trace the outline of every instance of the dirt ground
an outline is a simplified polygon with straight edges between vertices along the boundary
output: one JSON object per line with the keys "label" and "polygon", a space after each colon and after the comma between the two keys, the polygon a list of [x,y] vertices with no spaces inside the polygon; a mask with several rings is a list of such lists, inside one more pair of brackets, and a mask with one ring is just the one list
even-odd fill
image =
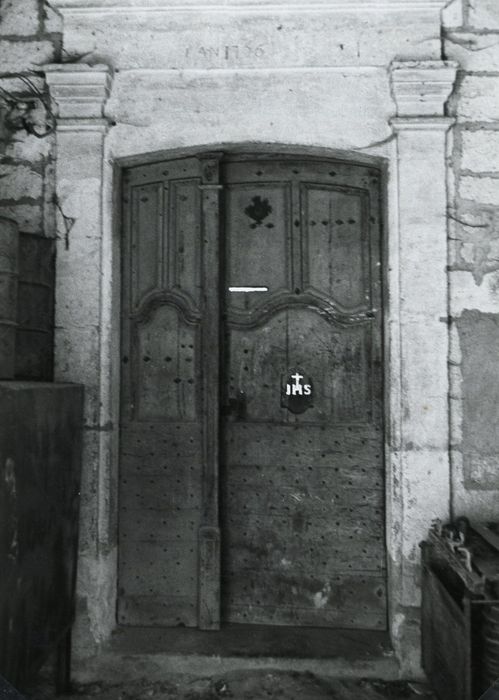
{"label": "dirt ground", "polygon": [[[430,700],[434,700],[426,686],[419,684],[403,682],[388,682],[368,680],[337,680],[319,677],[311,673],[255,671],[237,671],[221,677],[204,678],[184,676],[170,677],[166,680],[155,682],[149,682],[144,679],[125,684],[121,683],[113,684],[95,683],[88,685],[75,685],[71,695],[58,696],[59,700],[219,700],[224,698],[236,700],[415,700],[420,697]],[[45,683],[25,695],[30,700],[52,700],[54,696],[51,685]]]}

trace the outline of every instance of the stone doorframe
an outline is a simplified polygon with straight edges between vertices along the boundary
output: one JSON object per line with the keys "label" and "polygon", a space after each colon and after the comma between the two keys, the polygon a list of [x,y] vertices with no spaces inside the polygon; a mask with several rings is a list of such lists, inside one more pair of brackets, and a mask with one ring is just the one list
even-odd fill
{"label": "stone doorframe", "polygon": [[[389,75],[397,114],[390,120],[392,136],[362,152],[341,152],[342,157],[384,164],[386,176],[385,294],[386,438],[386,531],[388,558],[389,625],[393,644],[404,673],[413,673],[419,668],[417,610],[419,602],[419,544],[433,518],[448,519],[450,508],[448,354],[449,350],[447,256],[447,173],[448,133],[453,121],[444,116],[444,106],[453,86],[457,66],[446,61],[393,62]],[[120,168],[133,162],[145,162],[137,149],[135,157],[111,162],[107,145],[113,124],[103,115],[112,84],[112,73],[103,65],[46,65],[46,79],[59,111],[57,135],[57,194],[61,213],[57,257],[55,356],[56,380],[80,382],[86,386],[80,554],[78,589],[81,604],[77,624],[77,648],[82,653],[107,639],[114,627],[117,577],[116,510],[119,407],[119,280],[120,258],[118,213]],[[155,158],[202,152],[202,147],[159,153],[160,143]],[[332,150],[307,148],[301,153],[337,156]],[[288,152],[300,152],[300,147],[288,146]],[[225,146],[209,144],[210,151]]]}

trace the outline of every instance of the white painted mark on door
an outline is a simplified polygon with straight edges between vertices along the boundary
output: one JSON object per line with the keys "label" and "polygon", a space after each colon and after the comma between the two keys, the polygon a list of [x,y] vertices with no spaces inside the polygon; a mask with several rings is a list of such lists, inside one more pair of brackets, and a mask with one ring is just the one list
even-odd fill
{"label": "white painted mark on door", "polygon": [[305,377],[297,372],[290,377],[295,381],[292,385],[288,383],[286,386],[286,395],[290,396],[301,395],[311,396],[311,384],[301,384],[301,380]]}

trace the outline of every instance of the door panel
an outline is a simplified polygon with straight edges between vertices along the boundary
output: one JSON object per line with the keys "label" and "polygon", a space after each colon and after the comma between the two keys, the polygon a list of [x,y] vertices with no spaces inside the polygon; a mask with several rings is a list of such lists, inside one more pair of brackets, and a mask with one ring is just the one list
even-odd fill
{"label": "door panel", "polygon": [[373,412],[371,377],[373,367],[369,328],[364,324],[341,328],[336,326],[317,311],[304,308],[292,299],[290,308],[276,311],[264,324],[250,328],[234,326],[230,334],[230,353],[228,358],[229,390],[232,394],[243,391],[245,395],[246,417],[250,420],[268,420],[296,421],[281,404],[279,390],[282,376],[288,367],[297,366],[303,368],[313,377],[327,377],[326,381],[314,384],[314,403],[307,413],[307,420],[364,421],[369,419]]}
{"label": "door panel", "polygon": [[[231,236],[226,239],[226,259],[227,263],[226,282],[229,287],[244,278],[246,285],[259,286],[265,279],[271,293],[288,289],[291,283],[291,271],[289,267],[291,239],[289,234],[291,193],[288,183],[266,183],[265,192],[272,192],[272,211],[268,212],[260,197],[262,190],[261,186],[248,183],[242,183],[228,186],[225,199],[226,219]],[[231,299],[231,303],[244,309],[257,304],[259,300],[258,292],[254,294],[237,294]],[[239,226],[239,214],[246,209],[246,227]],[[262,250],[266,251],[267,255],[263,257]],[[247,235],[249,230],[252,235]]]}
{"label": "door panel", "polygon": [[119,553],[119,592],[118,619],[121,624],[198,625],[198,531],[202,523],[202,437],[203,425],[201,411],[201,254],[202,250],[200,168],[198,159],[183,159],[157,165],[132,168],[125,173],[125,243],[123,273],[123,336]]}
{"label": "door panel", "polygon": [[304,212],[302,223],[305,247],[303,261],[305,268],[304,273],[306,286],[328,297],[340,307],[346,309],[353,309],[363,306],[369,297],[370,276],[369,271],[369,231],[366,220],[369,203],[368,191],[352,188],[311,184],[307,183],[301,186],[300,194]]}
{"label": "door panel", "polygon": [[136,415],[141,421],[166,419],[184,421],[195,421],[197,412],[195,379],[199,374],[199,346],[197,325],[186,320],[180,310],[172,305],[163,305],[151,310],[135,324],[135,338],[136,344],[133,369],[136,373],[135,400]]}
{"label": "door panel", "polygon": [[[222,613],[225,621],[269,624],[353,627],[383,629],[386,625],[381,354],[379,184],[377,171],[363,166],[326,162],[252,160],[232,158],[224,166],[226,255],[230,272],[226,285],[226,314],[224,357],[226,365],[226,404],[238,407],[225,418],[222,480],[223,584]],[[312,404],[302,413],[292,413],[282,399],[284,384],[294,371],[311,380]],[[230,265],[235,248],[240,262],[249,250],[251,265]],[[231,292],[230,287],[243,288],[255,285],[269,291]],[[270,266],[278,250],[288,257]]]}

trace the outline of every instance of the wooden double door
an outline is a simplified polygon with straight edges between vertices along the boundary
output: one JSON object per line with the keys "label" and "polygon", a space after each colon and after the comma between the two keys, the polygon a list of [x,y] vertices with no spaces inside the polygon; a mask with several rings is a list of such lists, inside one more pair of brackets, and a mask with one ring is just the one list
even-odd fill
{"label": "wooden double door", "polygon": [[324,158],[296,156],[210,153],[129,168],[124,173],[121,430],[119,504],[119,573],[118,622],[129,625],[190,626],[216,630],[222,622],[343,628],[386,629],[386,560],[384,530],[380,174],[374,166]]}

